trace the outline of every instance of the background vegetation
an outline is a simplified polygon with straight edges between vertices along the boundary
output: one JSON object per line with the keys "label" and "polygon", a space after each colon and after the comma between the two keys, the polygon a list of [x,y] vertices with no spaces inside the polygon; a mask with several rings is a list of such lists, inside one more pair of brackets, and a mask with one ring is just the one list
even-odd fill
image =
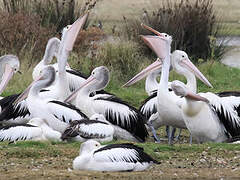
{"label": "background vegetation", "polygon": [[[215,92],[230,90],[240,90],[240,85],[239,81],[240,73],[239,69],[226,67],[218,61],[225,49],[215,45],[216,36],[229,33],[225,26],[232,28],[231,34],[240,34],[240,27],[238,22],[240,15],[240,4],[238,0],[209,0],[205,1],[195,0],[190,1],[170,0],[141,0],[135,1],[123,0],[119,1],[113,0],[1,0],[0,21],[0,49],[1,55],[8,53],[19,55],[23,75],[16,74],[2,95],[5,96],[22,91],[32,80],[31,74],[33,67],[41,60],[48,39],[54,36],[58,37],[62,27],[72,22],[87,10],[91,9],[90,17],[86,26],[80,33],[74,47],[74,50],[69,58],[69,64],[74,68],[88,74],[97,66],[104,65],[110,69],[111,75],[111,80],[106,90],[115,94],[138,108],[141,103],[147,96],[144,90],[144,80],[129,88],[120,88],[124,83],[144,67],[154,61],[156,57],[142,42],[138,40],[138,35],[148,33],[140,28],[139,23],[143,22],[161,31],[169,32],[174,38],[173,48],[185,49],[200,69],[206,76],[215,88],[210,89],[198,81],[198,90],[202,92],[210,91]],[[78,154],[80,143],[62,143],[26,142],[9,145],[5,142],[0,144],[0,179],[6,179],[10,177],[17,178],[25,177],[27,173],[29,177],[60,178],[73,179],[77,177],[90,178],[103,177],[104,179],[111,178],[127,178],[136,177],[140,179],[151,177],[155,179],[160,177],[179,178],[189,177],[193,178],[210,176],[218,179],[224,176],[239,176],[239,145],[219,144],[188,145],[188,134],[185,130],[180,142],[185,144],[176,144],[172,147],[164,144],[159,145],[154,143],[151,136],[146,144],[139,144],[149,153],[162,163],[146,172],[134,173],[104,173],[72,172],[71,167],[72,159]],[[171,71],[170,80],[178,79],[184,81],[185,79]],[[159,25],[167,19],[169,23]],[[225,10],[226,6],[232,11]],[[144,20],[144,11],[146,16]],[[157,132],[162,134],[161,130]]]}

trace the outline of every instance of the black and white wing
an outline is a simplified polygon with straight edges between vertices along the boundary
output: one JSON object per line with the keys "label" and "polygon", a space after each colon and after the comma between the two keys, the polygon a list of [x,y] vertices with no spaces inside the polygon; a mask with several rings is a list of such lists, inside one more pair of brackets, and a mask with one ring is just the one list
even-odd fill
{"label": "black and white wing", "polygon": [[142,114],[143,114],[147,121],[149,119],[151,115],[157,112],[157,92],[154,93],[146,99],[145,100],[142,104],[139,109]]}
{"label": "black and white wing", "polygon": [[223,91],[225,92],[220,92],[215,94],[218,95],[220,97],[227,97],[231,96],[240,97],[240,92],[238,91]]}
{"label": "black and white wing", "polygon": [[145,119],[141,113],[135,108],[129,105],[125,102],[115,96],[109,95],[104,96],[102,95],[96,95],[93,97],[94,101],[94,108],[96,112],[97,113],[102,114],[105,116],[106,120],[110,122],[112,124],[120,127],[131,133],[134,137],[136,137],[139,141],[144,142],[148,134],[147,130],[144,124],[145,120]]}
{"label": "black and white wing", "polygon": [[224,126],[226,130],[226,134],[230,137],[240,136],[240,97],[232,96],[224,96],[220,97],[212,93],[207,93],[201,94],[200,92],[200,96],[201,95],[209,100],[210,103],[209,104],[212,110],[217,116],[219,120]]}
{"label": "black and white wing", "polygon": [[102,139],[113,136],[114,130],[114,128],[110,125],[106,123],[95,120],[83,119],[85,120],[76,120],[71,122],[70,125],[65,131],[62,135],[61,139],[63,140],[74,137],[79,136],[85,139]]}
{"label": "black and white wing", "polygon": [[134,163],[138,163],[136,162],[145,163],[159,163],[143,151],[143,148],[137,146],[129,143],[125,143],[127,144],[110,144],[100,148],[95,151],[93,155],[94,159],[98,162],[115,162]]}
{"label": "black and white wing", "polygon": [[49,111],[58,119],[62,121],[62,122],[69,123],[74,120],[79,120],[87,118],[87,116],[79,110],[79,109],[72,105],[68,103],[64,103],[60,101],[58,101],[52,100],[54,101],[50,101],[47,103]]}
{"label": "black and white wing", "polygon": [[0,141],[8,141],[12,142],[19,141],[31,140],[42,136],[42,131],[39,127],[28,124],[19,124],[17,125],[11,125],[1,126],[0,129]]}
{"label": "black and white wing", "polygon": [[16,119],[16,123],[18,123],[19,119],[30,119],[30,113],[28,109],[26,101],[24,100],[16,104],[12,103],[18,98],[19,94],[15,94],[17,95],[13,95],[3,98],[4,99],[0,100],[0,103],[2,111],[0,115],[0,121],[7,121],[11,120],[11,121],[13,124]]}
{"label": "black and white wing", "polygon": [[69,84],[70,91],[72,92],[76,90],[78,88],[84,83],[87,78],[87,76],[78,71],[70,69],[65,70],[67,71],[67,76]]}

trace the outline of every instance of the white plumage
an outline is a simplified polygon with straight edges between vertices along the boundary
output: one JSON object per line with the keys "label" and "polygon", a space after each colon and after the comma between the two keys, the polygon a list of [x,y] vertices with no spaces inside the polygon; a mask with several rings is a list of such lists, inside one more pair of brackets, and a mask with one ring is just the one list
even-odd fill
{"label": "white plumage", "polygon": [[114,133],[114,129],[112,125],[107,121],[106,120],[104,116],[100,114],[95,114],[89,119],[76,120],[70,123],[70,125],[65,131],[62,135],[62,138],[63,140],[68,139],[70,138],[71,140],[83,142],[87,140],[92,139],[97,141],[104,142],[112,141]]}
{"label": "white plumage", "polygon": [[[144,118],[139,111],[125,102],[113,95],[107,94],[97,94],[93,96],[90,96],[91,93],[105,88],[109,81],[109,71],[105,66],[101,66],[96,68],[92,71],[91,76],[86,80],[85,84],[71,95],[66,101],[70,101],[76,97],[76,106],[84,113],[89,117],[96,113],[104,115],[107,121],[109,121],[112,125],[117,126],[115,130],[115,137],[120,138],[127,138],[127,140],[141,141],[145,141],[145,139],[148,135],[146,128],[144,125]],[[121,135],[116,133],[120,132],[119,129],[120,128],[124,129],[125,131],[121,131]],[[122,135],[123,132],[128,131],[128,136]]]}
{"label": "white plumage", "polygon": [[53,129],[48,126],[45,120],[38,118],[33,118],[26,124],[10,125],[6,126],[2,126],[0,129],[0,141],[8,141],[12,142],[21,141],[31,140],[36,141],[42,140],[57,141],[61,141],[61,133],[58,132],[53,130]]}
{"label": "white plumage", "polygon": [[91,140],[81,144],[79,156],[74,159],[73,164],[73,169],[78,170],[82,170],[105,171],[142,171],[148,168],[152,163],[158,163],[157,161],[151,158],[148,154],[144,153],[143,149],[139,147],[132,144],[113,144],[101,146],[98,142]]}
{"label": "white plumage", "polygon": [[233,138],[240,135],[240,97],[232,96],[219,97],[219,96],[213,93],[200,93],[197,95],[188,90],[185,85],[178,81],[173,81],[172,88],[177,95],[185,97],[186,101],[182,101],[179,105],[182,110],[182,114],[187,127],[193,136],[199,143],[211,141],[214,142],[221,142],[225,141],[229,138]]}

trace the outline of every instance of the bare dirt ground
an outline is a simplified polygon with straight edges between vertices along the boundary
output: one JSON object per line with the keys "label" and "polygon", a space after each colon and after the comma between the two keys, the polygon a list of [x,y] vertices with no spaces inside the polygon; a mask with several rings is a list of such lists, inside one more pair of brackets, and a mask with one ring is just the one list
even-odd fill
{"label": "bare dirt ground", "polygon": [[145,151],[151,155],[160,162],[160,164],[151,166],[148,170],[141,172],[98,172],[78,171],[72,170],[72,162],[79,152],[80,143],[61,143],[39,142],[22,142],[15,144],[0,143],[0,155],[1,159],[0,164],[0,179],[84,179],[220,179],[225,180],[240,179],[240,145],[218,144],[204,144],[200,145],[196,144],[190,145],[187,143],[188,137],[181,138],[180,143],[177,143],[172,146],[167,145],[165,140],[162,144],[153,143],[151,139],[146,143],[137,145],[144,147]]}

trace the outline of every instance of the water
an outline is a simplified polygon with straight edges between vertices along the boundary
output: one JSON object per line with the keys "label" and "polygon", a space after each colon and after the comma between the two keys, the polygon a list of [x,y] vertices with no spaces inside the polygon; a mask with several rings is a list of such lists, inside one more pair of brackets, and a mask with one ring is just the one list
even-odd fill
{"label": "water", "polygon": [[231,36],[227,37],[221,37],[217,39],[217,44],[220,44],[222,41],[224,45],[234,47],[228,52],[227,52],[221,60],[222,63],[231,67],[233,67],[240,68],[240,36]]}

